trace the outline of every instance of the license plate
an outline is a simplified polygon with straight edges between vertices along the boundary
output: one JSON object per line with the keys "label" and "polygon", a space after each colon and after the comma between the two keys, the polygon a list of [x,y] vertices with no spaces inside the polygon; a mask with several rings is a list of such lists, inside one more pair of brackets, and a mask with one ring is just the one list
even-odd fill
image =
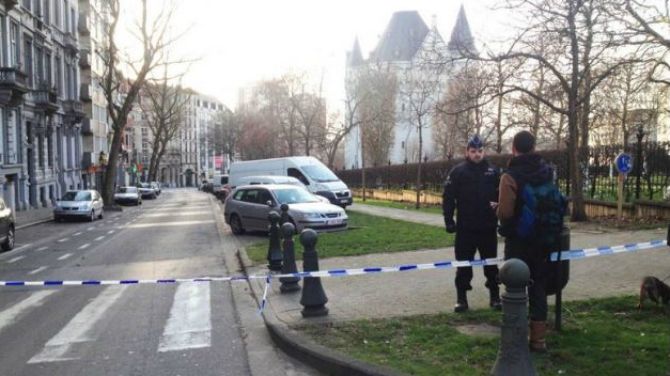
{"label": "license plate", "polygon": [[342,223],[342,219],[331,219],[333,220],[328,220],[327,223],[329,225],[341,224]]}
{"label": "license plate", "polygon": [[348,199],[340,199],[340,203],[347,203],[348,201]]}

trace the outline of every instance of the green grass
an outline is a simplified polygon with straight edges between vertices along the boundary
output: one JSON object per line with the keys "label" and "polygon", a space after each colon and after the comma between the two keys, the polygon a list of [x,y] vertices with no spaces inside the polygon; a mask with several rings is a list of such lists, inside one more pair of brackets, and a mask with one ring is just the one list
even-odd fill
{"label": "green grass", "polygon": [[[564,304],[565,313],[562,332],[550,332],[547,338],[549,354],[533,354],[533,360],[539,375],[666,375],[670,370],[670,332],[669,317],[659,308],[650,306],[641,312],[636,309],[636,296],[573,302]],[[423,375],[488,375],[496,359],[499,339],[494,336],[473,336],[462,334],[455,329],[456,325],[486,323],[499,326],[501,316],[491,311],[472,311],[466,315],[447,314],[429,315],[401,318],[359,321],[325,326],[313,325],[298,327],[317,342],[368,362],[388,366],[410,374]]]}
{"label": "green grass", "polygon": [[353,202],[369,205],[399,209],[410,210],[428,213],[437,214],[442,214],[442,208],[439,206],[432,206],[434,205],[426,206],[424,205],[420,208],[416,210],[414,202],[397,202],[381,200],[372,199],[368,199],[364,202],[360,197],[355,197]]}
{"label": "green grass", "polygon": [[[375,253],[408,251],[420,249],[434,249],[453,245],[453,235],[447,234],[443,228],[380,217],[349,211],[349,229],[345,231],[328,233],[320,233],[317,245],[317,250],[320,258],[344,256],[351,256]],[[256,263],[264,263],[267,255],[268,240],[266,238],[245,248],[251,260]],[[303,251],[296,236],[296,258],[301,259]]]}

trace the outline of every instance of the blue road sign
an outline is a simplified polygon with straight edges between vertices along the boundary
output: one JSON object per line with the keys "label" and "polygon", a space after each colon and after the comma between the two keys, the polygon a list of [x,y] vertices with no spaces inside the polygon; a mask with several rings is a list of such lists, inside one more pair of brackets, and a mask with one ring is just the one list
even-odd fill
{"label": "blue road sign", "polygon": [[631,155],[630,155],[626,153],[621,153],[616,157],[615,161],[615,164],[617,169],[620,173],[627,174],[631,172],[633,167],[633,163]]}

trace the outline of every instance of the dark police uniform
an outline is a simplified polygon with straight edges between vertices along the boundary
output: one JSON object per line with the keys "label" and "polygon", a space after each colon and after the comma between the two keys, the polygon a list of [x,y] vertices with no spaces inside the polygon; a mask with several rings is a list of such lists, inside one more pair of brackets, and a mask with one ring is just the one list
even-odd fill
{"label": "dark police uniform", "polygon": [[[495,211],[491,206],[489,202],[497,202],[500,177],[499,169],[493,166],[484,158],[479,164],[467,159],[452,169],[446,181],[443,194],[443,212],[446,226],[448,232],[456,231],[455,252],[456,259],[460,261],[473,260],[477,249],[481,258],[495,258],[497,254],[497,219]],[[470,282],[473,276],[472,267],[457,268],[455,282],[457,288],[459,305],[465,304],[463,309],[467,309],[466,292],[472,289]],[[491,305],[499,303],[497,279],[498,269],[496,265],[484,266],[484,273],[486,277],[486,286],[491,291]],[[455,224],[453,219],[455,209],[457,218]]]}

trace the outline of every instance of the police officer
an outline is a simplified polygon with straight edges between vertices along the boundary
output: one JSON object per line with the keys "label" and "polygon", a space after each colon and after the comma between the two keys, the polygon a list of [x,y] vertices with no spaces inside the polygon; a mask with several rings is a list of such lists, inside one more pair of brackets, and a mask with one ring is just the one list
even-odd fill
{"label": "police officer", "polygon": [[[484,157],[484,145],[479,136],[474,136],[467,144],[464,161],[454,167],[450,172],[445,184],[443,195],[443,213],[447,233],[456,233],[455,246],[455,258],[460,261],[473,260],[477,249],[481,258],[495,258],[497,254],[497,219],[495,210],[497,205],[500,174],[498,169],[490,164]],[[455,283],[457,290],[457,303],[454,308],[454,312],[464,312],[468,310],[467,291],[472,289],[471,282],[473,276],[472,267],[458,267],[456,273]],[[498,269],[496,265],[489,265],[484,267],[484,272],[486,279],[486,286],[489,290],[490,296],[490,307],[497,310],[501,309],[497,279]],[[454,220],[454,210],[458,219]]]}

